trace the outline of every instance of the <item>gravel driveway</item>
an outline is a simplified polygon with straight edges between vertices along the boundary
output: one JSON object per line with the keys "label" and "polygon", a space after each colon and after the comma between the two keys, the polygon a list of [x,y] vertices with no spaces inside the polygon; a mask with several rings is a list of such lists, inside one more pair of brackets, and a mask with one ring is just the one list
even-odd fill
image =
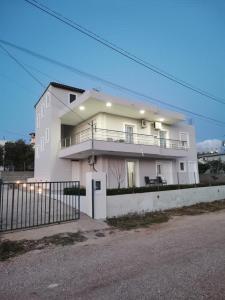
{"label": "gravel driveway", "polygon": [[225,299],[225,211],[221,212],[195,216],[178,217],[166,223],[135,231],[123,232],[116,231],[113,233],[108,230],[106,236],[86,241],[72,246],[58,247],[33,251],[8,261],[0,263],[0,300],[27,299],[107,299]]}

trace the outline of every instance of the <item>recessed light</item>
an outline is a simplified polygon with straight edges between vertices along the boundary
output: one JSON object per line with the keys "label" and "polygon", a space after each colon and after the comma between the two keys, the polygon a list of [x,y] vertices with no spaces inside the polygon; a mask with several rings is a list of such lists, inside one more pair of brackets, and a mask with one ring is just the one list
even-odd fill
{"label": "recessed light", "polygon": [[159,121],[162,122],[166,120],[164,118],[160,118]]}
{"label": "recessed light", "polygon": [[81,110],[85,110],[85,107],[84,106],[80,106],[79,109]]}
{"label": "recessed light", "polygon": [[111,107],[112,105],[112,103],[111,102],[107,102],[106,105],[106,107]]}
{"label": "recessed light", "polygon": [[140,114],[144,114],[145,112],[145,110],[140,110],[140,112],[139,110]]}

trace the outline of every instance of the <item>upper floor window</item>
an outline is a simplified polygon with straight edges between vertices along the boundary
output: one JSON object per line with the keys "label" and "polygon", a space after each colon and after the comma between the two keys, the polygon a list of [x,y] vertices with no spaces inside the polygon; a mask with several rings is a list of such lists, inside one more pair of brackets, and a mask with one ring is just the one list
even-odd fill
{"label": "upper floor window", "polygon": [[180,136],[181,146],[185,148],[189,147],[189,136],[187,132],[180,132]]}
{"label": "upper floor window", "polygon": [[43,102],[41,105],[40,112],[42,118],[44,115],[45,106]]}
{"label": "upper floor window", "polygon": [[40,150],[43,151],[44,151],[44,146],[45,138],[43,137],[41,137],[40,142],[41,142],[40,146]]}
{"label": "upper floor window", "polygon": [[36,126],[38,130],[40,127],[40,114],[38,113],[36,113]]}
{"label": "upper floor window", "polygon": [[45,100],[46,104],[46,108],[48,108],[50,105],[50,96],[48,92],[46,95],[46,102]]}
{"label": "upper floor window", "polygon": [[69,103],[71,103],[75,101],[76,99],[76,94],[69,94]]}
{"label": "upper floor window", "polygon": [[48,143],[49,141],[49,128],[46,128],[45,133],[45,142]]}

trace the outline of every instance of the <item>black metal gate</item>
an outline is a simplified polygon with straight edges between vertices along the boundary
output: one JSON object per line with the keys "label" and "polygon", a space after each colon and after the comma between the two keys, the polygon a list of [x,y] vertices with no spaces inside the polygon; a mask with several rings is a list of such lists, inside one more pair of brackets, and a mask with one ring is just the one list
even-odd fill
{"label": "black metal gate", "polygon": [[[77,181],[64,181],[62,182],[46,182],[24,183],[0,183],[0,231],[4,231],[27,228],[46,225],[54,223],[59,223],[67,221],[75,220],[80,218],[80,183]],[[65,191],[73,189],[73,195]]]}

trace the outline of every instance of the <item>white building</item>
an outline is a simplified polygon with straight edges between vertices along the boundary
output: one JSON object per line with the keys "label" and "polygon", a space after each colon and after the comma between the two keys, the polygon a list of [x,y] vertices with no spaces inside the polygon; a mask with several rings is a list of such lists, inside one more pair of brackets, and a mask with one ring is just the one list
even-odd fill
{"label": "white building", "polygon": [[146,178],[154,179],[158,176],[163,177],[168,184],[199,182],[198,173],[195,134],[193,126],[185,124],[185,117],[179,113],[160,109],[147,103],[139,101],[133,101],[107,95],[93,90],[84,90],[52,82],[47,88],[35,106],[36,114],[35,178],[38,181],[50,181],[79,180],[81,185],[85,185],[85,174],[92,169],[94,163],[94,170],[106,172],[107,176],[107,186],[111,188],[119,186],[124,187],[133,186],[144,186]]}

